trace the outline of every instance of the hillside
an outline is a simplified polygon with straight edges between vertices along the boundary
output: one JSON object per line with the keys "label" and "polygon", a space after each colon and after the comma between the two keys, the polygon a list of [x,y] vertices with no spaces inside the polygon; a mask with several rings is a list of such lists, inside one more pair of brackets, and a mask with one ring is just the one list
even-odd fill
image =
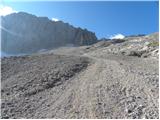
{"label": "hillside", "polygon": [[125,38],[121,40],[101,41],[93,45],[76,47],[64,47],[35,54],[24,56],[4,58],[1,59],[2,65],[2,84],[1,92],[2,96],[1,117],[4,118],[61,118],[88,118],[97,119],[95,118],[115,119],[119,118],[124,119],[126,118],[131,119],[140,119],[144,118],[149,119],[159,119],[159,105],[158,101],[159,97],[159,69],[158,65],[159,59],[159,50],[158,33],[154,33],[146,36],[134,36]]}

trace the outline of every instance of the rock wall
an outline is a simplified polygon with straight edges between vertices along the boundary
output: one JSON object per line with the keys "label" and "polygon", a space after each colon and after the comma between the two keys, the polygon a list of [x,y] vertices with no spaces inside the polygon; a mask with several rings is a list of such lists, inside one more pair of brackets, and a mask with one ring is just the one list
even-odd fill
{"label": "rock wall", "polygon": [[33,15],[27,13],[21,12],[17,13],[14,13],[1,18],[2,23],[1,32],[1,47],[3,52],[8,53],[32,53],[38,51],[42,49],[51,49],[55,48],[69,44],[73,44],[78,46],[83,45],[89,45],[94,43],[97,42],[97,38],[94,33],[91,32],[85,29],[78,28],[72,27],[74,26],[67,24],[69,23],[64,23],[61,21],[57,21],[57,22],[49,20],[47,17],[37,17]]}

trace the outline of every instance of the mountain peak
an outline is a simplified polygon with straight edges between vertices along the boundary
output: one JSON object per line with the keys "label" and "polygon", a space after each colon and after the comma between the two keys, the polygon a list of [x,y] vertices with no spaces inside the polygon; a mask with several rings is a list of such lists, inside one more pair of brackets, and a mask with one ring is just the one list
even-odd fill
{"label": "mountain peak", "polygon": [[94,43],[97,42],[97,38],[95,35],[95,33],[91,32],[86,29],[78,28],[74,27],[71,25],[62,21],[58,21],[56,22],[51,20],[46,17],[38,17],[34,15],[28,13],[22,12],[17,12],[19,13],[14,13],[6,16],[2,18],[2,27],[6,30],[2,29],[2,51],[6,52],[7,53],[32,53],[38,51],[42,49],[51,49],[55,48],[69,44],[80,45],[89,45]]}

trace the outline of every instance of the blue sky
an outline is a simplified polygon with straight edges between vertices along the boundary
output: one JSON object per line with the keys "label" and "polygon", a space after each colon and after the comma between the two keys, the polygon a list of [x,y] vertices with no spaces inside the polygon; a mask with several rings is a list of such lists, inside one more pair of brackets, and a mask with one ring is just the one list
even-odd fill
{"label": "blue sky", "polygon": [[51,19],[56,18],[65,22],[67,22],[77,27],[86,28],[91,31],[95,32],[98,38],[107,37],[120,33],[124,35],[143,34],[147,34],[155,32],[158,32],[158,26],[159,28],[158,19],[158,1],[140,1],[142,2],[137,1],[129,2],[125,1],[121,2],[111,1],[113,2],[106,1],[100,2],[96,1],[92,2],[83,1],[75,2],[55,2],[51,1],[43,2],[4,2],[4,0],[2,5],[11,7],[13,10],[26,12],[39,16],[46,16]]}

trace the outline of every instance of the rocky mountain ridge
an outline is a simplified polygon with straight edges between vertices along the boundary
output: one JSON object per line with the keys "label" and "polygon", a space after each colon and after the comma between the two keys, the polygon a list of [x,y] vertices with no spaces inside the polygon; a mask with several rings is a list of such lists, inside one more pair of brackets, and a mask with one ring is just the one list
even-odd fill
{"label": "rocky mountain ridge", "polygon": [[86,29],[76,28],[71,25],[68,24],[61,21],[57,21],[57,22],[50,20],[46,17],[39,17],[23,12],[18,12],[20,13],[15,13],[8,15],[4,17],[3,16],[1,17],[2,21],[2,25],[1,29],[2,33],[2,51],[6,53],[32,53],[42,49],[51,49],[55,48],[69,44],[72,44],[76,46],[87,45],[89,45],[97,42],[97,38],[95,34],[96,33],[91,32]]}

